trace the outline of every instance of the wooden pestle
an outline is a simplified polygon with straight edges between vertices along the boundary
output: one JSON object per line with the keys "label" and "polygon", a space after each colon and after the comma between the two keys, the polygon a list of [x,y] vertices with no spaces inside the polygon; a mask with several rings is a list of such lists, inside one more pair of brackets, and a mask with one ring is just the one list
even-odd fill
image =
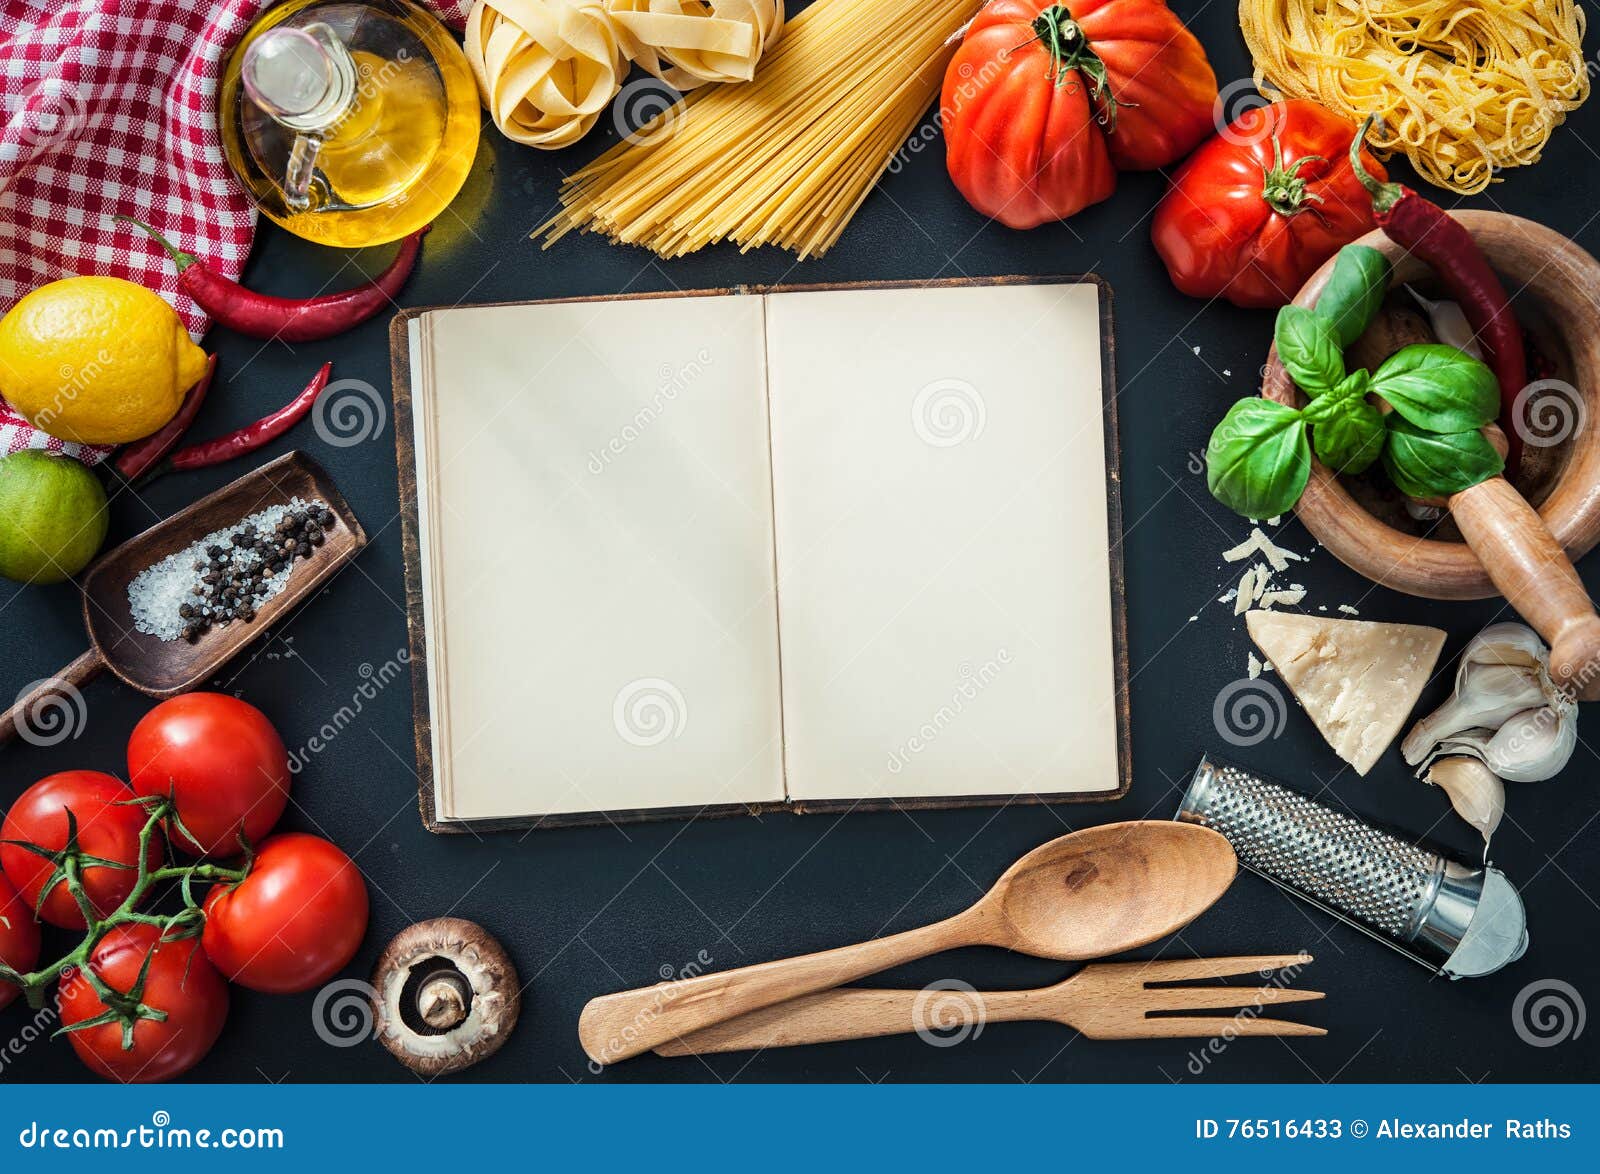
{"label": "wooden pestle", "polygon": [[1600,700],[1600,617],[1572,563],[1539,514],[1503,476],[1496,476],[1451,496],[1447,503],[1460,531],[1488,573],[1494,585],[1551,647],[1551,671],[1556,683],[1583,700]]}

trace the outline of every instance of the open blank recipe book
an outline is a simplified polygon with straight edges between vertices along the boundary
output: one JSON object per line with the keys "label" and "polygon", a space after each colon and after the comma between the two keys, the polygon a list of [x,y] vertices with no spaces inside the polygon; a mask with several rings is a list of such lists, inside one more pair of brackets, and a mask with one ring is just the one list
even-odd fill
{"label": "open blank recipe book", "polygon": [[433,830],[583,823],[782,807],[800,811],[1114,797],[1127,780],[1126,681],[1107,293],[1092,279],[993,279],[960,283],[780,289],[406,311],[392,328],[423,815]]}

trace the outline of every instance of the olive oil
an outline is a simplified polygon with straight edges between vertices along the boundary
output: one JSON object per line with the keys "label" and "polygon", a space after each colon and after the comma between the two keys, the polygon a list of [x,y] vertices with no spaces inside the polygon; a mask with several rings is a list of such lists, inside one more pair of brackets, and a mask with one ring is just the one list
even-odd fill
{"label": "olive oil", "polygon": [[475,82],[463,53],[438,20],[406,0],[292,0],[265,13],[246,33],[225,69],[219,99],[219,119],[226,158],[261,212],[293,233],[332,246],[361,247],[398,239],[436,219],[465,183],[477,149],[481,118]]}

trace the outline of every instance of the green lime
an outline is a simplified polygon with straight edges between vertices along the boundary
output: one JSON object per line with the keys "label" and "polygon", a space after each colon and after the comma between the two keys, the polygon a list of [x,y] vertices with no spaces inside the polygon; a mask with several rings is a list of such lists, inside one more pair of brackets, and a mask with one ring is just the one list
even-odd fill
{"label": "green lime", "polygon": [[24,583],[56,583],[74,575],[87,566],[105,540],[108,524],[107,499],[99,477],[77,460],[37,450],[24,450],[0,459],[0,576]]}

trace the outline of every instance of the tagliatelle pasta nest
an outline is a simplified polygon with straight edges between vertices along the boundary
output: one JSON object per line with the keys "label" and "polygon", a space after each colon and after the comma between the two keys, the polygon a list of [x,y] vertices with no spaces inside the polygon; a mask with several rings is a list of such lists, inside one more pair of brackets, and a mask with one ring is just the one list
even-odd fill
{"label": "tagliatelle pasta nest", "polygon": [[782,0],[606,0],[606,7],[620,30],[629,56],[643,68],[681,92],[709,82],[746,82],[752,80],[763,51],[781,34],[785,16]]}
{"label": "tagliatelle pasta nest", "polygon": [[1574,0],[1240,0],[1240,24],[1254,60],[1257,87],[1271,86],[1285,96],[1312,99],[1357,121],[1372,113],[1383,120],[1369,141],[1379,153],[1403,152],[1425,179],[1463,195],[1484,191],[1500,169],[1536,162],[1555,127],[1588,97],[1590,84],[1581,44],[1586,18]]}
{"label": "tagliatelle pasta nest", "polygon": [[765,48],[779,36],[784,24],[784,0],[477,0],[468,18],[464,46],[484,102],[498,128],[514,141],[547,150],[566,146],[585,136],[620,90],[631,60],[677,90],[686,91],[707,83],[749,81]]}

